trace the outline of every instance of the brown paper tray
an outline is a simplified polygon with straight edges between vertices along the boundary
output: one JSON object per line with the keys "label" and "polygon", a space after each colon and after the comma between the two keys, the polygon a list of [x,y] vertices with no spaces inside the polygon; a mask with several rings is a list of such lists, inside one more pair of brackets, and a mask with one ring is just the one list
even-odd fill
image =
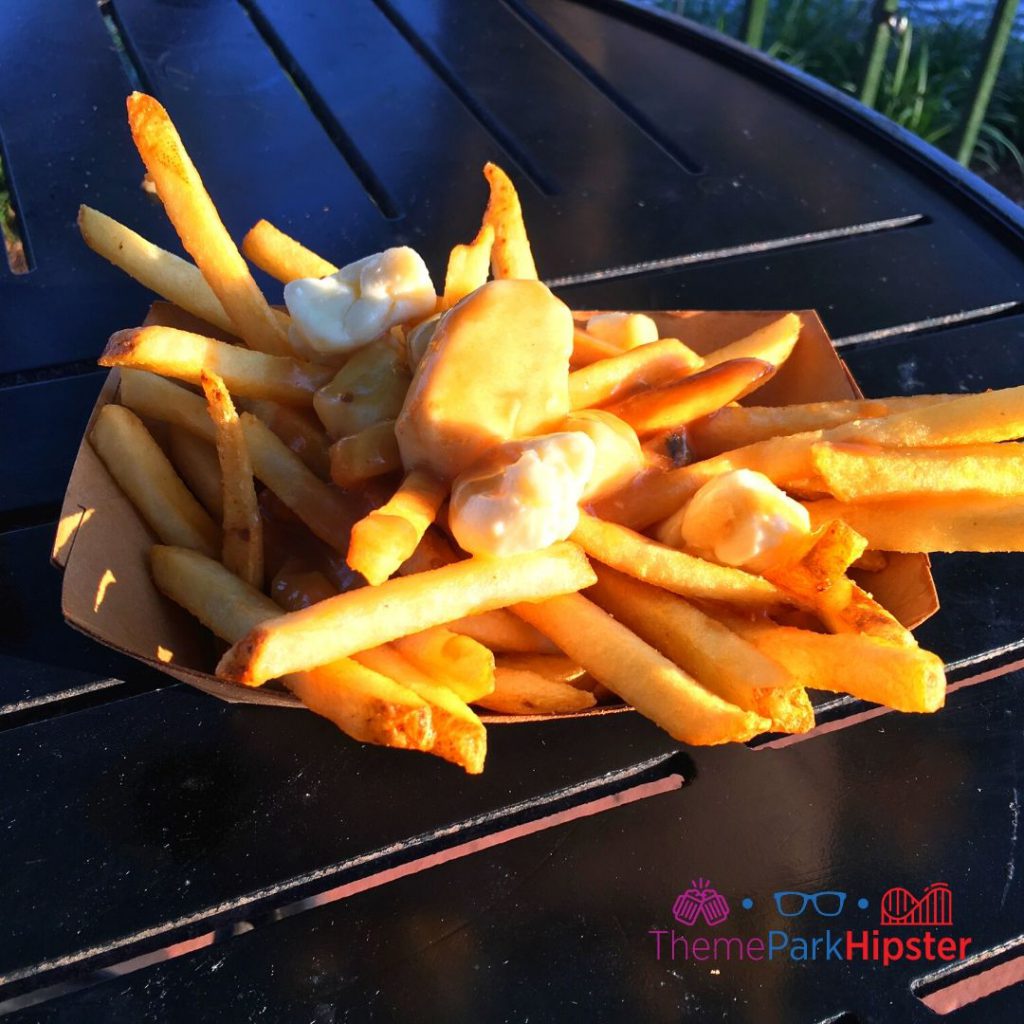
{"label": "brown paper tray", "polygon": [[[84,438],[67,489],[51,558],[63,570],[62,611],[67,623],[103,644],[225,701],[291,707],[303,707],[292,695],[272,688],[252,689],[223,682],[202,669],[216,660],[208,632],[155,589],[148,572],[148,552],[155,539]],[[837,354],[816,312],[799,311],[804,327],[792,355],[773,380],[756,393],[756,404],[779,405],[861,397],[858,387]],[[937,610],[938,602],[926,555],[891,554],[887,568],[870,576],[873,595],[909,628],[918,625]],[[776,312],[724,312],[680,311],[648,313],[658,322],[661,337],[677,337],[702,355],[746,335],[781,315]],[[565,716],[480,716],[488,723],[511,723],[597,715],[632,710],[624,705],[608,705]],[[87,438],[98,409],[116,398],[120,376],[115,369],[107,378],[86,429]],[[181,323],[181,312],[157,303],[147,322]]]}

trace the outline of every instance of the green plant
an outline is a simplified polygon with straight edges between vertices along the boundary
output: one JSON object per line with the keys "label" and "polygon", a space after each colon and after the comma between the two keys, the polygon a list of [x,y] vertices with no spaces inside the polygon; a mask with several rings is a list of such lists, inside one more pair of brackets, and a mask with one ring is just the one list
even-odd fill
{"label": "green plant", "polygon": [[[893,41],[876,103],[878,109],[897,123],[948,152],[955,152],[963,113],[970,101],[972,80],[984,43],[986,24],[984,17],[963,15],[951,8],[946,17],[912,24]],[[852,94],[858,94],[875,0],[776,0],[770,6],[766,29],[767,53]],[[972,162],[979,171],[1005,179],[1009,173],[1024,183],[1024,39],[1012,39],[982,127]],[[733,33],[739,32],[744,0],[657,0],[657,6],[719,28],[728,25]]]}

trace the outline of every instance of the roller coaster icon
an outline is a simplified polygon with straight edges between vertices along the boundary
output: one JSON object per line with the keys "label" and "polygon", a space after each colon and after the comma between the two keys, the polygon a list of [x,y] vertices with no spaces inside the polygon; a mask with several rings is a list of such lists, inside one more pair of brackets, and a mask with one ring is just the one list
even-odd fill
{"label": "roller coaster icon", "polygon": [[915,898],[913,894],[903,887],[895,887],[886,891],[881,900],[880,924],[884,926],[952,926],[952,895],[949,885],[943,882],[937,882],[928,886],[920,898]]}

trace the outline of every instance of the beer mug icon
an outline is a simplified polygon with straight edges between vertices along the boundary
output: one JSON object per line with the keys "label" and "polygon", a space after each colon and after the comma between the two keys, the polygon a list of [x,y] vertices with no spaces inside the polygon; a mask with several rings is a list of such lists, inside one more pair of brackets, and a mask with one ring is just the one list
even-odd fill
{"label": "beer mug icon", "polygon": [[720,924],[728,918],[730,911],[726,898],[712,887],[707,879],[700,878],[691,882],[691,887],[677,897],[673,907],[673,915],[679,923],[689,926],[695,924],[701,916],[707,924],[713,926]]}

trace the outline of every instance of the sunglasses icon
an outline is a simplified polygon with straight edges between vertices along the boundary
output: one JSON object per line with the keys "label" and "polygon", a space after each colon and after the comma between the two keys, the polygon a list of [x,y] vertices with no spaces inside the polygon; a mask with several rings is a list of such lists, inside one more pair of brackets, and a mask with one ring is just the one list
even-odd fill
{"label": "sunglasses icon", "polygon": [[847,896],[847,892],[835,891],[821,891],[813,893],[807,893],[792,891],[781,891],[773,893],[777,911],[781,917],[797,917],[803,914],[810,903],[818,915],[825,917],[836,917],[842,912]]}

